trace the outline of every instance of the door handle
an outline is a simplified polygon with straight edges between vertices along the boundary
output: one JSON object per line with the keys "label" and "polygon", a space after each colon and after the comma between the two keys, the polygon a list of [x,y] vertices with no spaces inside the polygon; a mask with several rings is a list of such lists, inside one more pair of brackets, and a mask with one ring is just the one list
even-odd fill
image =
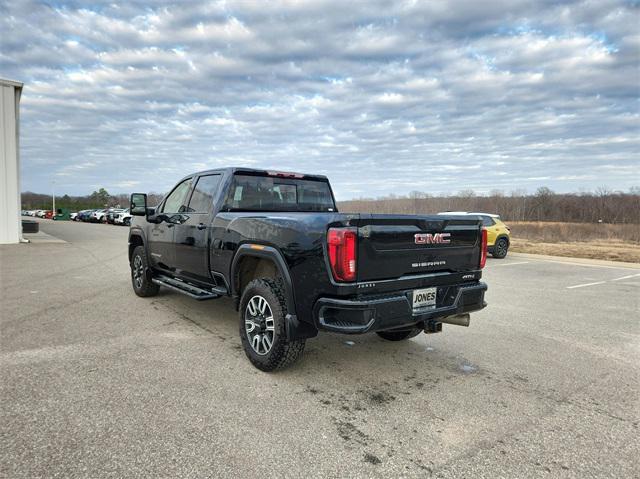
{"label": "door handle", "polygon": [[207,227],[204,223],[200,223],[197,225],[197,229],[199,230],[203,230],[207,228]]}

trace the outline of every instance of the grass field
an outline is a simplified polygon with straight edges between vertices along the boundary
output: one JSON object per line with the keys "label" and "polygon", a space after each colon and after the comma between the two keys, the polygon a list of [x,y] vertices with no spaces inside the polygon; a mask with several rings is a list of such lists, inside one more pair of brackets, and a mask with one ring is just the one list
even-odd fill
{"label": "grass field", "polygon": [[575,257],[601,259],[640,263],[640,224],[595,224],[544,222],[512,222],[506,221],[512,232],[512,251],[519,252]]}

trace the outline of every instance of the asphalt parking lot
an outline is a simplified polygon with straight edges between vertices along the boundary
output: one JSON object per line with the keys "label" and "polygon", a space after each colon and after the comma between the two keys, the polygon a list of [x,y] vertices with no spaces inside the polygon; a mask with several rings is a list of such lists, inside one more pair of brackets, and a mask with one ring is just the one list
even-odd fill
{"label": "asphalt parking lot", "polygon": [[489,308],[473,315],[470,329],[445,325],[443,334],[418,337],[403,343],[388,343],[373,335],[351,337],[325,334],[307,342],[304,358],[290,369],[274,374],[259,373],[246,359],[240,345],[237,316],[229,299],[201,302],[165,290],[156,298],[140,299],[131,290],[126,252],[127,228],[104,225],[43,221],[40,229],[58,239],[1,247],[1,365],[0,476],[5,477],[497,477],[637,477],[640,472],[638,437],[640,378],[640,267],[512,255],[504,260],[489,260],[485,273]]}

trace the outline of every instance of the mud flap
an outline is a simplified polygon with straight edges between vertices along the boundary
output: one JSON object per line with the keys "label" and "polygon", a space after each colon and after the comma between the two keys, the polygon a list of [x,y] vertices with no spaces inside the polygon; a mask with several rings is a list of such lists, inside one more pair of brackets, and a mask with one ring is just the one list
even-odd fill
{"label": "mud flap", "polygon": [[286,320],[286,326],[287,340],[290,341],[301,340],[311,338],[317,336],[318,330],[313,325],[298,320],[296,315],[287,314],[285,318]]}

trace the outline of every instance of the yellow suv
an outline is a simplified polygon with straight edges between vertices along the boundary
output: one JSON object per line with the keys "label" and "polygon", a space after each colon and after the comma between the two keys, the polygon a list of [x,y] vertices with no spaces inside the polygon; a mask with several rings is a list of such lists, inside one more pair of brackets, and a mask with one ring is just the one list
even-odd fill
{"label": "yellow suv", "polygon": [[479,217],[483,222],[483,226],[487,231],[487,237],[488,251],[494,257],[500,259],[506,257],[510,244],[510,228],[503,223],[499,215],[494,214],[473,212],[474,213],[454,211],[439,213],[439,215],[467,215]]}

